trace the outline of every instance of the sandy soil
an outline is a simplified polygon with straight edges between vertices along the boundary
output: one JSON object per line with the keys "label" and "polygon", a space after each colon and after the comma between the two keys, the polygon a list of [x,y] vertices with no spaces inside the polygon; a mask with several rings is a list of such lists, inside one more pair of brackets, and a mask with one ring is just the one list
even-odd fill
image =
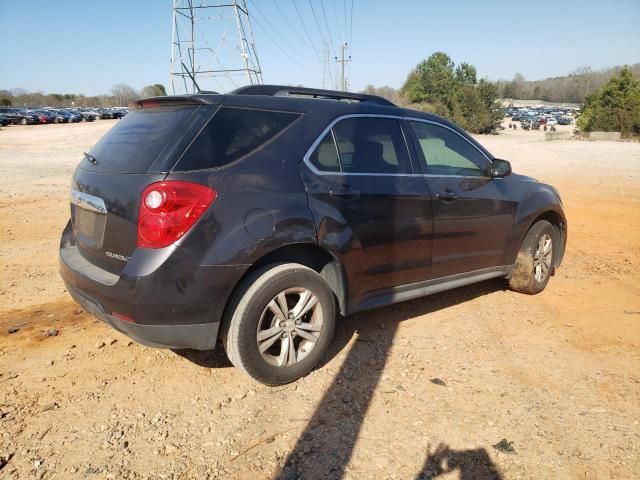
{"label": "sandy soil", "polygon": [[515,170],[555,184],[563,195],[569,223],[569,244],[564,264],[542,294],[530,297],[507,291],[503,281],[496,280],[342,319],[332,349],[319,370],[287,387],[269,388],[254,383],[230,366],[223,353],[158,351],[135,344],[90,317],[71,301],[57,275],[57,243],[68,216],[68,186],[72,171],[82,154],[115,122],[106,120],[90,124],[11,127],[0,130],[0,470],[0,478],[159,478],[163,479],[336,478],[483,478],[578,478],[583,479],[638,478],[640,458],[640,143],[544,142],[544,132],[506,129],[501,135],[480,138],[495,155],[511,160]]}

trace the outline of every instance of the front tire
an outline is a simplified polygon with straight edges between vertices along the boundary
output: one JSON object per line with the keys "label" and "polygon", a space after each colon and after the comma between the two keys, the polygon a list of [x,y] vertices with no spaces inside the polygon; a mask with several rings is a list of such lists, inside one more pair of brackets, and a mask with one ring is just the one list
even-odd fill
{"label": "front tire", "polygon": [[334,331],[336,311],[334,295],[324,280],[314,270],[299,264],[288,263],[268,265],[250,274],[240,285],[232,297],[223,325],[222,340],[229,359],[235,366],[259,382],[269,385],[281,385],[297,380],[311,371],[320,361],[329,346]]}
{"label": "front tire", "polygon": [[526,234],[516,260],[515,268],[509,281],[509,285],[512,290],[522,293],[533,295],[539,293],[544,290],[553,272],[557,253],[560,247],[558,231],[549,221],[541,220],[534,224]]}

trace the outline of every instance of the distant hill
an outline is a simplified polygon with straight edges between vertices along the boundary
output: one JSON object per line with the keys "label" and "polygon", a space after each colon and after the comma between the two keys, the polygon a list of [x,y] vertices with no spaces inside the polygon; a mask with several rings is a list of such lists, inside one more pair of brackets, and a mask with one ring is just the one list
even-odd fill
{"label": "distant hill", "polygon": [[[534,99],[550,102],[582,104],[586,96],[598,89],[621,70],[623,66],[617,66],[606,70],[594,71],[587,67],[578,69],[565,76],[552,77],[541,80],[527,81],[522,74],[516,73],[512,81],[500,79],[497,83],[499,95],[505,99],[525,100]],[[640,62],[630,66],[633,75],[640,78]]]}

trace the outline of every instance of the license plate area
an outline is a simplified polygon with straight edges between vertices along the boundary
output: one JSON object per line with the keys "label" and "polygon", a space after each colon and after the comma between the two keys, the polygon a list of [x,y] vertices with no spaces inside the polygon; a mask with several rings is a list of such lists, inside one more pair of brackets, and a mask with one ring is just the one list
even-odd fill
{"label": "license plate area", "polygon": [[100,198],[79,192],[75,191],[71,191],[71,216],[73,229],[78,239],[85,247],[97,249],[101,249],[103,244],[107,215],[104,203]]}

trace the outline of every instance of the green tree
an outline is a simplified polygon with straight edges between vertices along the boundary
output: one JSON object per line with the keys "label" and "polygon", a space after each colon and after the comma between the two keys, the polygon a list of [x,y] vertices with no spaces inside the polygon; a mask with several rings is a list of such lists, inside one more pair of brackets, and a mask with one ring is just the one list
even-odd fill
{"label": "green tree", "polygon": [[8,98],[3,98],[1,99],[0,100],[0,105],[5,106],[12,106],[12,101]]}
{"label": "green tree", "polygon": [[634,77],[629,67],[624,67],[619,74],[611,78],[603,87],[587,97],[583,106],[581,114],[577,122],[578,127],[585,131],[619,131],[626,137],[640,134],[640,80]]}
{"label": "green tree", "polygon": [[484,79],[477,81],[477,71],[474,66],[464,62],[457,66],[448,55],[442,52],[436,52],[426,59],[419,63],[409,75],[401,90],[401,95],[415,108],[442,116],[451,120],[465,129],[475,133],[488,133],[495,132],[503,117],[501,105],[498,100],[498,90],[496,85]]}
{"label": "green tree", "polygon": [[461,84],[476,85],[477,83],[477,71],[475,67],[467,63],[463,62],[456,69],[455,73],[457,82]]}
{"label": "green tree", "polygon": [[141,94],[142,97],[146,97],[165,96],[167,95],[164,85],[160,84],[156,84],[150,85],[143,87]]}

